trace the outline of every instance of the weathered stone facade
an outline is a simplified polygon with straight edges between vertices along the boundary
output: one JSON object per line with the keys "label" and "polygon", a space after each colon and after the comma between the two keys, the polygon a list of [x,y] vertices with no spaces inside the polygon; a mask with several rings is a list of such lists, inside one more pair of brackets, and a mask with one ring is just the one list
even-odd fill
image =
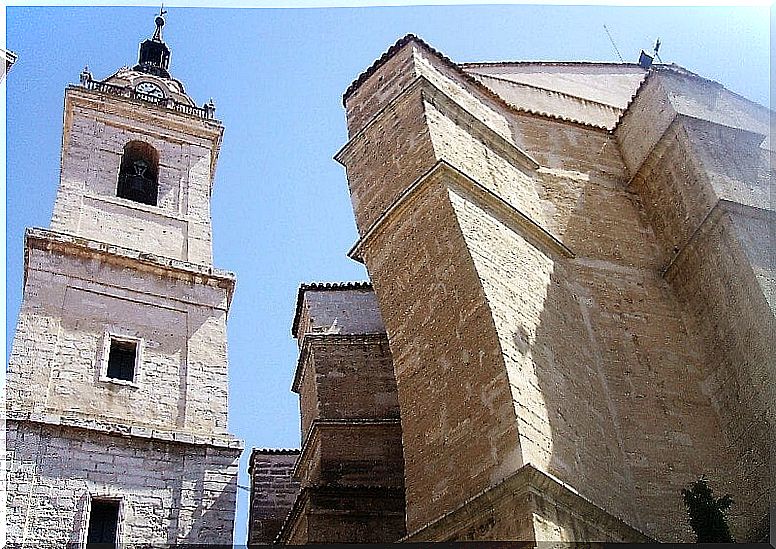
{"label": "weathered stone facade", "polygon": [[[693,539],[680,493],[701,476],[736,502],[728,517],[737,541],[764,541],[773,492],[775,372],[774,283],[776,272],[770,129],[771,112],[675,65],[541,62],[455,64],[410,34],[389,50],[345,92],[349,140],[335,158],[345,166],[360,239],[349,254],[367,266],[390,346],[401,413],[407,541],[485,540],[568,541],[689,541]],[[301,384],[303,394],[314,394],[318,386]],[[303,420],[316,412],[302,408]]]}
{"label": "weathered stone facade", "polygon": [[[374,293],[368,284],[351,283],[330,285],[301,285],[292,332],[299,342],[300,353],[292,388],[300,397],[302,448],[294,458],[291,469],[285,455],[272,455],[273,450],[255,450],[251,474],[253,504],[248,529],[258,535],[250,538],[257,543],[287,543],[392,542],[404,536],[404,486],[401,426],[392,360]],[[278,490],[287,492],[289,484],[298,487],[292,500],[275,496]],[[280,515],[281,523],[273,522]]]}
{"label": "weathered stone facade", "polygon": [[[82,74],[82,85],[66,89],[61,179],[50,229],[28,229],[25,239],[24,295],[8,368],[7,394],[8,543],[53,547],[85,542],[97,527],[95,505],[117,510],[118,515],[98,524],[118,543],[231,543],[235,508],[237,467],[243,444],[227,432],[228,362],[226,344],[226,322],[235,282],[234,274],[212,267],[210,204],[211,185],[223,129],[207,110],[195,107],[177,81],[138,70],[123,69],[102,83]],[[125,181],[156,185],[146,202],[120,196]]]}
{"label": "weathered stone facade", "polygon": [[248,530],[248,545],[268,544],[274,541],[295,501],[299,491],[299,481],[292,478],[293,470],[298,459],[300,451],[295,449],[252,449],[248,472],[251,482],[251,488]]}
{"label": "weathered stone facade", "polygon": [[[599,64],[508,63],[455,65],[413,36],[399,42],[349,89],[345,96],[350,140],[337,157],[346,167],[360,239],[351,255],[365,263],[372,279],[394,358],[402,419],[409,540],[466,538],[454,517],[528,466],[629,526],[582,532],[572,518],[575,511],[542,513],[518,505],[526,526],[521,539],[573,541],[654,539],[662,541],[690,540],[680,490],[702,475],[739,503],[730,517],[738,539],[758,540],[764,535],[773,476],[767,472],[773,449],[774,349],[772,208],[767,199],[772,169],[768,160],[769,111],[678,67]],[[491,503],[481,511],[497,521],[478,524],[476,539],[513,537]]]}

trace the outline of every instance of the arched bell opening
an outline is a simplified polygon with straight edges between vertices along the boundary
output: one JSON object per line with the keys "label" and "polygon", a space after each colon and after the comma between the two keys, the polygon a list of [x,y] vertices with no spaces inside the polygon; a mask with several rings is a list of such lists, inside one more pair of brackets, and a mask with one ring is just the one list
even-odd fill
{"label": "arched bell opening", "polygon": [[120,168],[117,190],[118,197],[153,206],[157,206],[158,190],[158,177],[159,155],[155,148],[149,144],[141,141],[132,141],[125,145]]}

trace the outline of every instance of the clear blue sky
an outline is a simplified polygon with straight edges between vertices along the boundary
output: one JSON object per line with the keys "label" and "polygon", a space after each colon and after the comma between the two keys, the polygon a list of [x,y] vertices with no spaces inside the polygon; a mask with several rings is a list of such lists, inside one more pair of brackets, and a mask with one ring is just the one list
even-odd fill
{"label": "clear blue sky", "polygon": [[[511,5],[304,9],[204,9],[170,8],[163,36],[172,49],[171,71],[200,105],[212,97],[225,130],[213,196],[214,253],[216,266],[236,272],[239,279],[229,319],[230,389],[230,430],[246,443],[239,484],[247,487],[247,460],[251,447],[299,447],[298,398],[290,390],[297,349],[289,331],[299,282],[366,279],[365,270],[344,255],[357,238],[343,169],[331,157],[347,141],[341,95],[350,83],[402,35],[413,32],[455,61],[536,60],[618,60],[602,26],[606,23],[625,61],[636,62],[641,48],[649,50],[660,36],[662,61],[677,63],[762,104],[769,104],[769,8],[660,8]],[[151,36],[156,8],[7,7],[7,47],[20,55],[7,80],[7,105],[6,336],[9,353],[21,298],[24,227],[48,226],[58,183],[64,89],[87,64],[97,80],[109,76],[119,67],[135,63],[139,41]],[[240,490],[235,543],[246,543],[247,493]]]}

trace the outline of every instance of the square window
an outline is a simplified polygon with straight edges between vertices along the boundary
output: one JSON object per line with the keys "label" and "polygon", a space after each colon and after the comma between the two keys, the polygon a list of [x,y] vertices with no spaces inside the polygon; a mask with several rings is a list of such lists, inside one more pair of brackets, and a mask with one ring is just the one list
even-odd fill
{"label": "square window", "polygon": [[135,375],[135,367],[137,359],[138,341],[124,340],[111,338],[108,359],[106,375],[108,378],[122,380],[130,382],[134,381]]}
{"label": "square window", "polygon": [[105,544],[98,547],[116,547],[119,519],[120,501],[115,499],[92,499],[90,508],[89,519],[89,523],[87,535],[87,548],[92,544]]}

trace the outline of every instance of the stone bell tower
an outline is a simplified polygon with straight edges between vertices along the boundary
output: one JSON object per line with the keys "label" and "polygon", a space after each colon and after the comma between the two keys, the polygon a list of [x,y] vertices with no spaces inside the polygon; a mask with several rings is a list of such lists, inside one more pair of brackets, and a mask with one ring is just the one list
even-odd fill
{"label": "stone bell tower", "polygon": [[79,85],[66,89],[60,182],[50,228],[26,230],[24,294],[8,370],[7,395],[8,498],[7,505],[8,543],[58,547],[70,543],[232,543],[238,460],[243,444],[227,432],[228,365],[225,324],[235,284],[234,274],[213,267],[210,198],[223,127],[215,118],[212,102],[199,108],[169,71],[170,50],[162,38],[163,13],[158,15],[154,35],[140,45],[138,63],[98,82],[85,68]]}

